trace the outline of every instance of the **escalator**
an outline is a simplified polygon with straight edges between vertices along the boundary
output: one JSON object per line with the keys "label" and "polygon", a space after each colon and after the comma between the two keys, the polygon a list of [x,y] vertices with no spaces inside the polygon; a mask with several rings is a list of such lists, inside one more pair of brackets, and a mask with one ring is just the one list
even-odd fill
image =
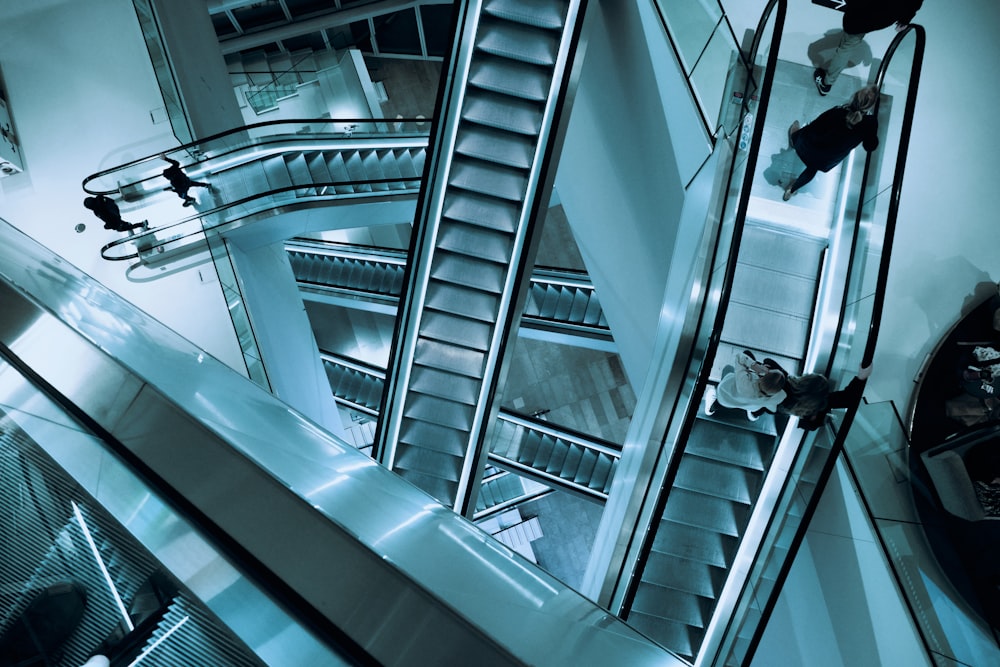
{"label": "escalator", "polygon": [[[142,664],[393,665],[462,664],[471,658],[481,665],[578,664],[683,665],[681,661],[550,576],[519,558],[468,522],[307,419],[15,229],[0,223],[0,304],[7,316],[0,330],[0,398],[9,417],[81,491],[75,499],[82,521],[66,502],[48,504],[43,495],[57,495],[5,445],[2,456],[4,494],[14,502],[2,528],[16,531],[39,524],[42,506],[56,508],[45,536],[32,538],[30,549],[17,546],[1,566],[16,569],[3,584],[5,622],[32,601],[20,600],[25,582],[35,589],[69,583],[48,595],[74,598],[74,583],[80,578],[102,619],[71,654],[76,665],[117,629],[131,611],[153,610],[147,618],[130,621],[150,636],[127,647]],[[245,662],[231,649],[216,648],[197,599],[252,652]],[[133,562],[136,549],[96,516],[103,510],[155,559]],[[101,571],[95,552],[107,570],[102,589],[89,573]],[[152,575],[161,569],[170,575],[168,586]],[[16,430],[4,422],[3,437],[13,439]],[[208,656],[203,661],[174,642]],[[134,633],[118,629],[123,641]]]}
{"label": "escalator", "polygon": [[[707,299],[692,349],[704,344],[704,355],[693,354],[690,385],[681,385],[674,422],[664,427],[665,456],[659,488],[629,490],[641,505],[635,524],[621,530],[621,543],[630,542],[609,591],[610,606],[627,622],[672,651],[699,664],[740,664],[762,617],[761,602],[776,591],[794,553],[787,534],[770,540],[771,526],[787,521],[804,526],[807,505],[814,508],[824,477],[837,453],[826,430],[819,434],[800,430],[794,417],[765,415],[751,422],[742,411],[706,414],[700,409],[705,389],[721,379],[735,352],[747,348],[775,357],[794,374],[817,372],[842,385],[873,353],[879,310],[869,304],[885,287],[873,279],[873,267],[884,278],[892,243],[883,242],[881,226],[892,228],[911,117],[893,118],[889,89],[883,89],[879,126],[883,145],[896,146],[896,132],[902,135],[895,161],[881,154],[857,154],[840,169],[836,204],[824,236],[789,228],[762,216],[775,208],[758,202],[777,193],[753,191],[764,134],[784,138],[787,125],[768,128],[768,113],[775,73],[790,66],[777,60],[787,3],[770,2],[755,35],[755,47],[770,36],[769,54],[750,52],[751,84],[743,99],[760,98],[753,115],[753,133],[746,156],[735,150],[728,207],[733,222],[732,235],[716,246],[726,253],[706,290],[718,294],[717,306]],[[918,78],[921,47],[916,50],[913,79],[904,78],[902,91],[910,114]],[[875,78],[881,83],[900,35]],[[766,567],[755,566],[760,553],[769,553]],[[833,423],[850,425],[850,416],[835,419]],[[883,173],[894,174],[887,184]]]}
{"label": "escalator", "polygon": [[[592,501],[602,502],[606,500],[621,454],[621,446],[501,408],[487,449],[488,465],[514,473],[524,478],[546,486],[560,489]],[[385,375],[384,371],[342,356],[320,352],[333,394],[341,405],[373,417],[379,418],[379,402],[383,389]]]}
{"label": "escalator", "polygon": [[490,0],[463,8],[458,21],[460,33],[440,106],[444,120],[436,130],[426,185],[415,226],[409,273],[398,320],[376,450],[381,463],[461,514],[474,507],[474,483],[481,460],[481,433],[488,415],[503,340],[518,316],[518,275],[533,253],[533,217],[547,155],[556,138],[552,126],[576,42],[579,3],[554,0],[526,3],[516,0]]}
{"label": "escalator", "polygon": [[103,258],[116,261],[137,259],[146,266],[160,266],[205,250],[205,234],[229,233],[254,221],[258,229],[266,222],[279,228],[272,233],[279,239],[292,237],[304,228],[290,228],[287,215],[279,223],[275,215],[317,206],[334,206],[385,201],[389,198],[414,200],[419,190],[427,143],[426,133],[412,129],[416,121],[396,120],[317,119],[302,121],[275,121],[238,128],[178,147],[165,154],[179,162],[190,179],[210,181],[211,189],[201,194],[193,215],[168,223],[153,217],[161,214],[161,203],[175,195],[163,191],[166,182],[160,174],[166,163],[156,154],[88,176],[82,185],[87,193],[118,197],[124,217],[133,219],[150,218],[150,227],[104,245],[101,252]]}
{"label": "escalator", "polygon": [[[314,293],[345,295],[350,301],[358,298],[396,306],[401,292],[407,256],[405,252],[382,248],[296,239],[285,244],[293,271],[305,298]],[[610,329],[593,286],[586,274],[578,271],[536,268],[531,275],[528,295],[523,313],[522,326],[559,333],[568,344],[580,344],[573,339],[580,336],[612,343]]]}

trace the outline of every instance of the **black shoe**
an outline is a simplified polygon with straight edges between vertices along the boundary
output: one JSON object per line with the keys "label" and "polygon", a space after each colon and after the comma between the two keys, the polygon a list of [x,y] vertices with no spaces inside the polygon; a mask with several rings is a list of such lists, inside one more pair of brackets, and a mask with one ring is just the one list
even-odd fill
{"label": "black shoe", "polygon": [[814,70],[814,82],[818,91],[821,96],[826,96],[831,90],[832,86],[825,82],[826,71],[822,68],[818,68]]}
{"label": "black shoe", "polygon": [[187,207],[191,206],[192,205],[194,200],[185,200],[182,206]]}

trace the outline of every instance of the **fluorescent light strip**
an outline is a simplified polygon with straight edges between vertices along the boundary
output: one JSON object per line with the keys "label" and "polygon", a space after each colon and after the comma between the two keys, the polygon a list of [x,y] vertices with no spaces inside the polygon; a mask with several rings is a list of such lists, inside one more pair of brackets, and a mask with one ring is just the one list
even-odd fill
{"label": "fluorescent light strip", "polygon": [[95,557],[97,563],[108,585],[110,591],[121,613],[125,623],[130,631],[134,630],[134,625],[106,567],[101,557],[100,553],[85,521],[80,509],[75,502],[71,501],[74,513],[85,537]]}

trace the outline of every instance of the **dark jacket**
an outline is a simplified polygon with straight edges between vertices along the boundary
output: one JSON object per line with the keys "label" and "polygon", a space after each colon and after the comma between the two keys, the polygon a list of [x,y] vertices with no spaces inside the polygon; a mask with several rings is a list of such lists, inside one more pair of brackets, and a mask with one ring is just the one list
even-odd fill
{"label": "dark jacket", "polygon": [[910,23],[922,4],[922,0],[848,0],[843,19],[843,28],[845,32],[852,34],[861,34],[876,31],[890,26],[897,22],[904,24]]}
{"label": "dark jacket", "polygon": [[846,122],[847,110],[842,107],[835,107],[826,111],[815,120],[802,128],[793,137],[793,145],[800,158],[809,167],[826,172],[838,165],[858,144],[863,144],[865,149],[870,152],[878,146],[878,124],[875,116],[865,115],[862,121],[853,127],[848,127]]}

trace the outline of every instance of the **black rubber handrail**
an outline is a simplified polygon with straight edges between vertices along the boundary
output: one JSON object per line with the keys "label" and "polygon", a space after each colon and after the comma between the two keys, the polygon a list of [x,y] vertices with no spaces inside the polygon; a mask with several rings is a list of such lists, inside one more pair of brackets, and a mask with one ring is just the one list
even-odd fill
{"label": "black rubber handrail", "polygon": [[[143,240],[147,238],[160,241],[142,249],[146,251],[221,228],[243,219],[242,217],[223,221],[215,225],[201,226],[189,233],[167,239],[157,239],[156,234],[185,224],[194,222],[205,216],[221,213],[228,209],[284,192],[299,190],[319,189],[325,187],[416,182],[417,178],[385,178],[354,181],[340,181],[316,183],[307,185],[291,185],[255,193],[251,195],[196,214],[175,222],[148,229],[107,243],[101,249],[101,257],[110,261],[122,261],[139,258],[139,250],[130,254],[118,256],[109,256],[108,252],[121,246]],[[303,197],[293,200],[275,202],[274,208],[292,205],[305,205],[310,202],[323,201],[333,201],[346,198],[338,194]],[[395,196],[411,193],[415,195],[417,188],[402,188],[398,189],[373,192],[367,199],[383,196]],[[257,215],[269,209],[259,211],[249,212],[246,217]]]}
{"label": "black rubber handrail", "polygon": [[[766,66],[761,84],[757,115],[748,149],[742,189],[736,210],[732,240],[727,259],[727,265],[721,287],[718,308],[711,331],[709,341],[693,391],[691,405],[698,405],[709,381],[715,356],[721,341],[721,333],[733,288],[737,260],[748,208],[755,168],[763,137],[764,122],[771,93],[787,8],[787,0],[770,0],[761,16],[748,57],[743,62],[752,71],[762,35],[771,16],[775,15],[774,38],[771,43]],[[697,409],[688,409],[685,415],[667,471],[649,525],[656,525],[664,513],[669,492],[677,476],[684,450],[697,420]],[[639,586],[641,573],[645,568],[651,552],[654,532],[648,532],[639,538],[644,542],[627,586],[619,614],[627,618]],[[729,179],[731,179],[740,155],[739,151],[734,151]],[[745,93],[749,93],[753,86],[754,78],[748,74]],[[719,239],[717,239],[711,265],[716,265],[715,255],[719,250]],[[750,94],[744,94],[744,104],[749,102]]]}
{"label": "black rubber handrail", "polygon": [[[83,179],[82,188],[87,194],[96,195],[100,194],[109,195],[114,193],[118,190],[99,190],[87,188],[90,182],[144,163],[155,162],[162,162],[162,154],[173,154],[198,148],[203,144],[230,136],[265,127],[276,127],[282,125],[309,125],[322,124],[326,125],[363,124],[430,123],[432,128],[435,120],[424,118],[397,118],[389,119],[367,118],[319,118],[315,119],[285,119],[266,121],[233,128],[178,146],[146,156],[91,174]],[[391,132],[372,132],[373,136],[396,137],[412,135],[426,135],[426,132],[395,133]],[[214,160],[218,156],[212,156],[202,160],[198,160],[183,166],[188,167]],[[311,132],[307,134],[294,134],[297,138],[305,139],[323,134],[319,132]],[[331,136],[346,137],[343,131],[327,133]],[[288,139],[290,135],[277,135],[276,139]],[[248,145],[235,147],[234,150],[244,150]],[[259,142],[266,142],[270,137],[260,137]],[[150,177],[136,182],[137,183],[154,177]]]}
{"label": "black rubber handrail", "polygon": [[[868,330],[868,337],[862,357],[861,366],[869,366],[873,361],[883,310],[891,256],[891,248],[897,224],[903,177],[926,39],[924,27],[911,23],[908,28],[897,34],[887,50],[875,79],[875,85],[881,90],[888,65],[902,40],[912,32],[916,40],[909,86],[905,103],[899,148],[892,183],[879,268],[875,286],[871,319]],[[865,380],[856,402],[847,408],[844,418],[836,434],[828,459],[816,481],[814,492],[802,515],[800,524],[788,548],[786,559],[780,568],[774,584],[761,612],[761,616],[742,663],[747,666],[751,663],[792,566],[837,461],[844,453],[845,441],[861,404]],[[863,204],[873,157],[870,153],[866,160],[860,200]],[[931,655],[930,644],[917,622],[918,634],[926,652]],[[912,616],[916,619],[916,612],[904,594],[903,600]],[[859,206],[855,222],[856,226],[861,223],[863,206]],[[877,530],[877,536],[884,551],[888,551]],[[897,573],[891,572],[902,590]],[[870,510],[862,493],[862,503]],[[841,324],[843,320],[845,304],[841,311]]]}

